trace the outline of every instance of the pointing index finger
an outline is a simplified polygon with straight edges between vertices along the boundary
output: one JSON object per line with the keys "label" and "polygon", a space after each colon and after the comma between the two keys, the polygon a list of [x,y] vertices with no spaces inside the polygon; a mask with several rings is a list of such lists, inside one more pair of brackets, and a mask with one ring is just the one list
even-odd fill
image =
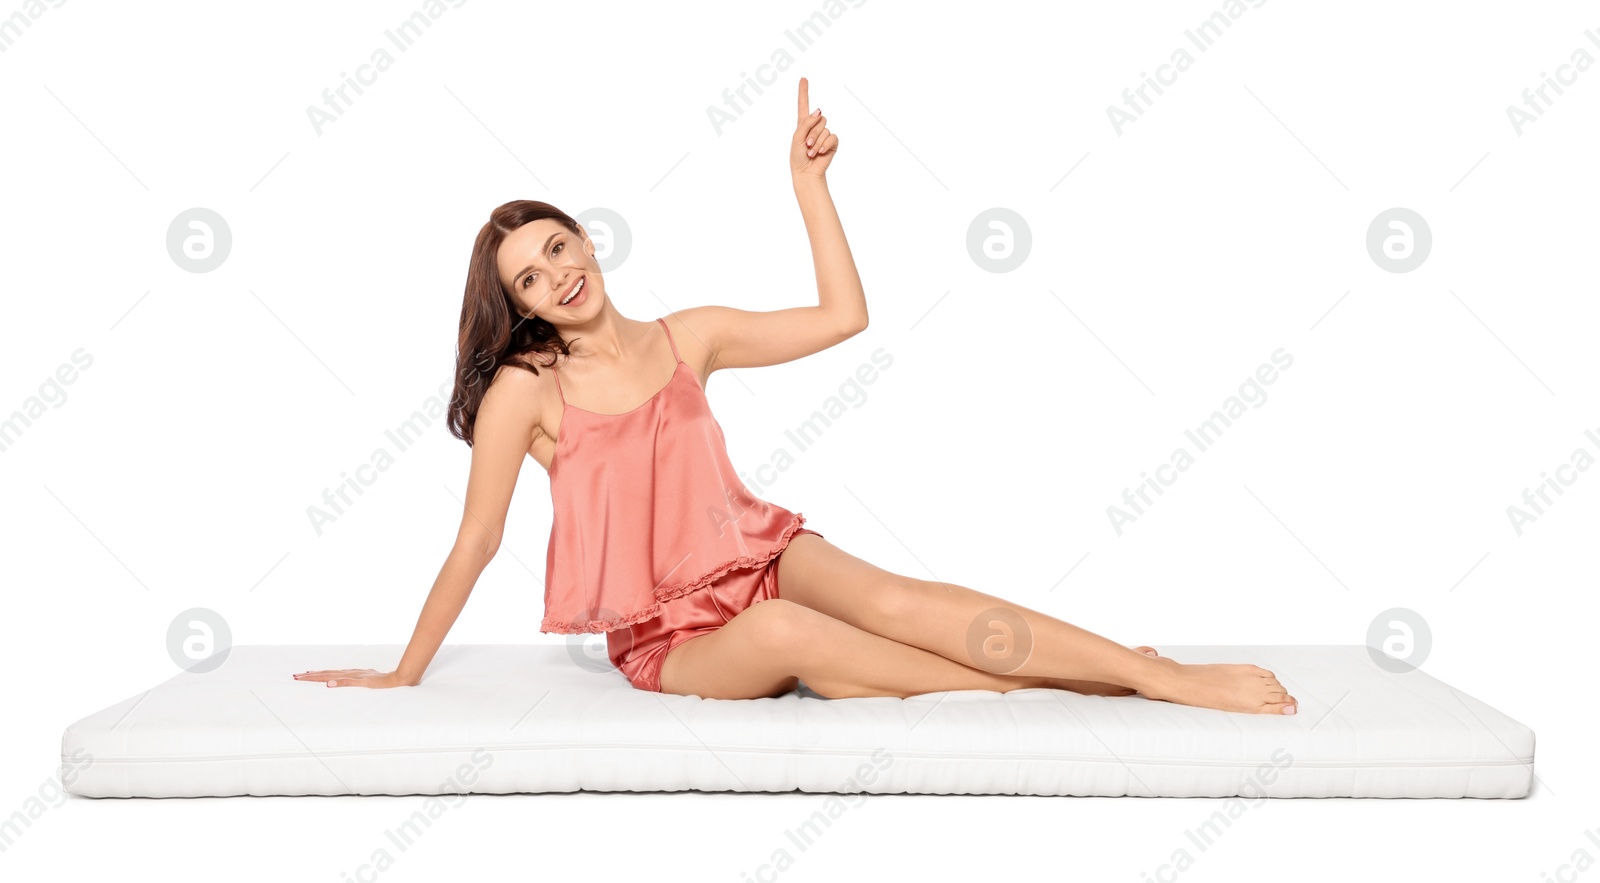
{"label": "pointing index finger", "polygon": [[799,81],[798,90],[798,112],[797,119],[804,119],[809,113],[808,82],[806,78],[802,77]]}

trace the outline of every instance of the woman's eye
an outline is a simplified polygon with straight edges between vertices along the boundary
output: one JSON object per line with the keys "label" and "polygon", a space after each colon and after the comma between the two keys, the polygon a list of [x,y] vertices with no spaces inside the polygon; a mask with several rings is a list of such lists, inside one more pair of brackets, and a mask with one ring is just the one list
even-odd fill
{"label": "woman's eye", "polygon": [[[563,242],[558,242],[552,247],[551,251],[552,255],[557,254],[564,247],[565,243]],[[523,287],[525,290],[531,284],[536,274],[530,274],[524,278]]]}

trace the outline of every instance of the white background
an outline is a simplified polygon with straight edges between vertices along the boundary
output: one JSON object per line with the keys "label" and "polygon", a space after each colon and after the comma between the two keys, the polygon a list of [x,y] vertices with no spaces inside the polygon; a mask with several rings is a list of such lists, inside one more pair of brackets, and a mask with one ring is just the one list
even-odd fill
{"label": "white background", "polygon": [[[842,144],[828,176],[868,297],[872,326],[838,347],[783,366],[714,375],[708,391],[741,471],[756,468],[880,346],[894,357],[868,394],[760,495],[797,512],[838,546],[896,572],[960,583],[1037,608],[1128,644],[1360,644],[1380,610],[1414,609],[1434,634],[1424,670],[1534,728],[1539,781],[1528,801],[1275,800],[1245,817],[1181,879],[1258,877],[1536,880],[1594,845],[1591,681],[1599,470],[1586,472],[1519,537],[1505,510],[1597,433],[1595,120],[1600,72],[1587,71],[1518,135],[1505,112],[1600,29],[1585,3],[1258,5],[1202,54],[1183,36],[1219,3],[848,5],[805,52],[784,35],[822,4],[460,4],[402,54],[382,36],[422,3],[355,4],[70,3],[48,8],[1,54],[4,293],[0,331],[0,416],[20,407],[80,347],[93,356],[61,401],[0,452],[7,703],[0,814],[10,814],[55,773],[63,728],[176,674],[164,636],[177,612],[200,605],[226,617],[236,643],[404,643],[455,534],[471,452],[438,423],[319,537],[305,513],[450,377],[469,246],[493,206],[518,197],[621,213],[635,244],[606,286],[622,313],[644,320],[702,302],[768,310],[816,302],[812,263],[785,165],[801,74]],[[381,879],[683,874],[692,879],[747,880],[821,795],[583,795],[474,798],[445,817]],[[1146,880],[1215,801],[878,797],[841,820],[782,879],[898,877]],[[59,801],[0,857],[5,879],[107,875],[132,865],[227,879],[345,880],[419,798]],[[526,460],[501,548],[448,639],[452,644],[559,641],[538,633],[550,506],[544,470]],[[1254,408],[1119,537],[1105,512],[1282,346],[1295,358]],[[232,254],[214,273],[187,273],[166,252],[167,225],[194,205],[220,212],[233,232]],[[1417,210],[1432,228],[1433,252],[1415,272],[1389,273],[1366,253],[1368,223],[1394,205]],[[1026,219],[1034,249],[1018,270],[991,274],[967,254],[967,225],[995,205]],[[1105,112],[1182,45],[1195,63],[1119,136]],[[382,45],[396,61],[319,135],[305,112]],[[782,48],[796,61],[719,133],[707,113]]]}

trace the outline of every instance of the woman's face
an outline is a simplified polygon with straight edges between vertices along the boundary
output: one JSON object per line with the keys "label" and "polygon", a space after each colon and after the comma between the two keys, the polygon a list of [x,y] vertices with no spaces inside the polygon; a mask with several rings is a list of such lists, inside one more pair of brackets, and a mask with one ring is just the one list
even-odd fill
{"label": "woman's face", "polygon": [[524,225],[506,236],[497,253],[497,266],[502,284],[511,295],[521,315],[538,317],[556,325],[578,324],[597,314],[604,292],[600,270],[594,256],[594,245],[587,235],[575,235],[555,219],[540,219]]}

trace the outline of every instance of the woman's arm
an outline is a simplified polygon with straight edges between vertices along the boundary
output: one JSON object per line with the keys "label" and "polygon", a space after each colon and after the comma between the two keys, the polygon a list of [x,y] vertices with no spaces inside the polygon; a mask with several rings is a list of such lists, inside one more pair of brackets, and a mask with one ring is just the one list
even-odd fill
{"label": "woman's arm", "polygon": [[538,418],[539,382],[531,372],[503,366],[483,398],[474,426],[474,441],[463,515],[455,542],[432,586],[404,654],[394,672],[380,672],[370,669],[317,671],[295,676],[300,680],[323,680],[330,686],[416,686],[466,603],[479,576],[498,550],[512,494]]}
{"label": "woman's arm", "polygon": [[711,351],[710,369],[756,367],[782,363],[806,356],[848,339],[868,327],[868,314],[863,287],[824,175],[836,152],[838,138],[826,128],[826,117],[809,109],[808,80],[800,78],[797,126],[790,146],[790,163],[793,185],[810,242],[818,293],[818,305],[763,312],[754,312],[719,306],[695,307],[678,314]]}
{"label": "woman's arm", "polygon": [[472,454],[464,509],[456,540],[433,585],[396,673],[403,683],[416,685],[462,610],[479,576],[498,551],[512,494],[537,421],[538,381],[531,372],[502,366],[483,399],[474,425]]}

